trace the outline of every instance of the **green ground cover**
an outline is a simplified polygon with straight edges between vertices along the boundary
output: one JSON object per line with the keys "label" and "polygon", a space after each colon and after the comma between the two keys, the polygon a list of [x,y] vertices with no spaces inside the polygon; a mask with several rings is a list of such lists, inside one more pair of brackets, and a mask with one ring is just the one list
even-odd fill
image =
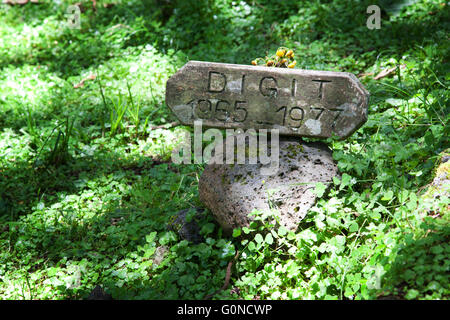
{"label": "green ground cover", "polygon": [[[425,191],[437,173],[449,176],[449,166],[441,165],[449,149],[449,5],[441,1],[274,1],[184,0],[136,1],[97,1],[96,11],[85,0],[80,29],[68,28],[66,9],[72,2],[59,0],[16,6],[0,5],[0,299],[84,299],[98,283],[116,299],[200,299],[222,287],[228,262],[240,251],[231,276],[231,286],[213,297],[236,299],[374,299],[384,297],[407,299],[449,299],[449,193],[434,196]],[[166,228],[170,220],[180,209],[200,207],[197,188],[203,165],[176,165],[170,162],[171,151],[182,127],[154,128],[177,120],[164,103],[165,81],[188,60],[251,64],[252,60],[282,46],[295,49],[297,68],[354,72],[371,93],[368,122],[346,141],[327,141],[342,174],[327,193],[319,186],[315,189],[321,198],[295,233],[271,225],[264,216],[256,215],[264,224],[235,232],[233,237],[225,237],[208,212],[199,222],[205,242],[193,245]],[[368,30],[366,7],[378,3],[383,9],[381,30]],[[384,69],[397,67],[393,74],[374,81],[373,77]],[[91,74],[96,76],[77,88],[73,87]],[[248,240],[241,240],[238,234],[248,233]]]}

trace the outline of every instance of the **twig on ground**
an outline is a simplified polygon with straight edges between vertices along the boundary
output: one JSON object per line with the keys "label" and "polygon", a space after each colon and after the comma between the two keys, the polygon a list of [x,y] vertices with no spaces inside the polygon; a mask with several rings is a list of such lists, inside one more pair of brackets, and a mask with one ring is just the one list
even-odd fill
{"label": "twig on ground", "polygon": [[96,75],[94,74],[90,74],[90,75],[83,79],[78,83],[73,86],[76,89],[84,86],[84,83],[89,80],[94,80],[96,79]]}
{"label": "twig on ground", "polygon": [[[395,71],[396,69],[397,71],[397,66],[394,67],[382,70],[382,71],[372,79],[377,80],[378,80],[383,78],[389,75]],[[406,66],[401,64],[400,69],[404,69]]]}
{"label": "twig on ground", "polygon": [[150,130],[161,129],[167,129],[178,126],[179,125],[181,124],[177,121],[173,122],[172,122],[168,124],[166,124],[155,126],[150,127]]}
{"label": "twig on ground", "polygon": [[213,293],[206,296],[205,296],[204,300],[208,300],[212,298],[215,295],[224,290],[228,287],[230,281],[231,273],[231,268],[233,264],[237,259],[239,255],[240,252],[238,250],[237,252],[233,259],[229,262],[227,267],[225,281],[223,286],[219,289]]}

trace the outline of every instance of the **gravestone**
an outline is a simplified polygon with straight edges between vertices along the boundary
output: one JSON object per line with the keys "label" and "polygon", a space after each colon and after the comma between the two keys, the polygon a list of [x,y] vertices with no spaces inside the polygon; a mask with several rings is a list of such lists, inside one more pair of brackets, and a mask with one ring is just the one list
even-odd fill
{"label": "gravestone", "polygon": [[315,71],[203,62],[190,61],[168,80],[166,87],[166,103],[183,124],[192,125],[195,120],[202,120],[205,127],[228,128],[279,129],[280,135],[326,138],[333,136],[343,139],[349,136],[367,121],[367,107],[369,94],[353,74],[341,72]]}
{"label": "gravestone", "polygon": [[346,139],[367,121],[369,93],[354,75],[350,73],[291,69],[190,61],[168,80],[166,87],[166,103],[184,125],[193,125],[195,121],[201,120],[204,127],[231,129],[278,129],[280,137],[280,152],[278,173],[267,176],[259,175],[260,164],[226,164],[208,163],[199,181],[199,193],[201,201],[208,207],[225,232],[231,232],[233,228],[248,226],[252,219],[248,214],[255,209],[264,211],[278,209],[280,223],[291,230],[295,230],[308,211],[315,204],[317,196],[313,191],[318,181],[328,186],[338,171],[328,147],[322,143],[303,143],[299,137],[330,138]]}

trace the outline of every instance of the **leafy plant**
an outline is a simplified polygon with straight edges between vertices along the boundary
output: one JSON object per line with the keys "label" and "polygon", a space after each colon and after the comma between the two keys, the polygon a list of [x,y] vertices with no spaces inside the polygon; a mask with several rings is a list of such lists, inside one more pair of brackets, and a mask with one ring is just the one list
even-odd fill
{"label": "leafy plant", "polygon": [[276,53],[270,56],[266,56],[265,58],[257,58],[252,61],[252,65],[256,65],[261,64],[270,67],[291,68],[295,67],[297,62],[294,58],[294,50],[285,47],[281,47],[276,50]]}
{"label": "leafy plant", "polygon": [[[449,146],[448,35],[448,4],[424,0],[393,8],[382,1],[355,1],[351,11],[346,1],[281,1],[274,8],[273,1],[261,0],[256,2],[224,0],[116,1],[97,0],[97,10],[84,11],[80,30],[67,27],[66,2],[41,2],[37,11],[34,5],[0,6],[0,248],[0,299],[83,299],[99,284],[116,299],[202,299],[216,292],[212,299],[448,299],[448,194],[438,186],[448,170],[438,166],[446,160]],[[164,104],[166,80],[189,59],[248,64],[250,59],[267,51],[267,57],[257,59],[256,64],[288,67],[295,59],[297,68],[353,72],[372,93],[367,123],[345,141],[326,140],[341,173],[327,189],[322,183],[312,187],[320,198],[295,231],[280,227],[276,211],[253,213],[254,222],[226,237],[209,212],[189,217],[197,223],[204,241],[194,245],[166,227],[181,209],[201,207],[197,188],[203,165],[174,165],[169,159],[180,129],[163,127],[176,119]],[[368,30],[366,8],[377,3],[383,10],[381,30]],[[217,293],[222,287],[231,261],[230,287]],[[73,86],[94,73],[97,77],[80,87]],[[385,69],[394,69],[387,76],[375,79]]]}

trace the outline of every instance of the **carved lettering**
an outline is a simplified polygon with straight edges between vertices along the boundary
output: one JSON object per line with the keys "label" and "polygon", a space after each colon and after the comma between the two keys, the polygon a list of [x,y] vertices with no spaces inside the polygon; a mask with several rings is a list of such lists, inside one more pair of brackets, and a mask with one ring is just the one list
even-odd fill
{"label": "carved lettering", "polygon": [[332,81],[328,80],[313,80],[311,81],[317,82],[319,83],[319,87],[318,96],[319,99],[323,99],[324,97],[324,92],[323,87],[325,83],[329,83]]}
{"label": "carved lettering", "polygon": [[279,129],[281,135],[302,136],[324,138],[336,136],[342,139],[348,137],[367,120],[367,109],[369,94],[354,75],[348,73],[307,70],[272,68],[191,61],[168,80],[166,87],[166,103],[183,124],[192,125],[195,120],[203,120],[206,126],[227,129],[235,128],[250,129]]}
{"label": "carved lettering", "polygon": [[295,78],[293,79],[292,80],[291,89],[291,93],[292,97],[295,97],[296,95],[297,86],[297,82]]}
{"label": "carved lettering", "polygon": [[[212,109],[212,105],[211,101],[203,99],[199,99],[197,103],[196,108],[198,116],[203,119],[208,119],[211,117]],[[205,109],[206,106],[206,111]]]}
{"label": "carved lettering", "polygon": [[291,119],[290,123],[294,122],[298,122],[298,124],[293,124],[295,125],[290,124],[289,126],[292,128],[299,128],[301,125],[304,118],[304,111],[302,108],[298,107],[294,107],[290,109],[289,113],[290,121]]}
{"label": "carved lettering", "polygon": [[311,110],[318,110],[317,117],[316,115],[315,120],[319,120],[325,109],[326,108],[312,107]]}
{"label": "carved lettering", "polygon": [[209,71],[208,76],[208,92],[216,92],[214,93],[222,92],[224,91],[227,83],[227,79],[224,73],[213,71]]}
{"label": "carved lettering", "polygon": [[[227,121],[229,117],[229,115],[227,107],[231,106],[230,105],[230,103],[228,101],[224,100],[218,100],[216,104],[215,113],[215,118],[222,121]],[[224,105],[224,109],[221,109],[220,106],[222,104]],[[220,112],[221,112],[223,116],[219,116],[221,115],[217,113]]]}
{"label": "carved lettering", "polygon": [[[235,114],[239,114],[233,118],[233,121],[239,122],[243,122],[247,119],[248,113],[248,111],[242,106],[239,105],[247,104],[247,102],[245,101],[236,101],[234,106]],[[239,116],[240,113],[240,118]]]}
{"label": "carved lettering", "polygon": [[[273,97],[271,98],[276,98],[278,94],[277,81],[274,77],[269,77],[263,77],[260,81],[259,85],[259,89],[260,93],[264,96]],[[275,87],[266,87],[264,86],[264,82],[273,82],[275,85]]]}
{"label": "carved lettering", "polygon": [[246,74],[242,75],[241,86],[241,95],[244,94],[244,89],[245,79],[245,75]]}

